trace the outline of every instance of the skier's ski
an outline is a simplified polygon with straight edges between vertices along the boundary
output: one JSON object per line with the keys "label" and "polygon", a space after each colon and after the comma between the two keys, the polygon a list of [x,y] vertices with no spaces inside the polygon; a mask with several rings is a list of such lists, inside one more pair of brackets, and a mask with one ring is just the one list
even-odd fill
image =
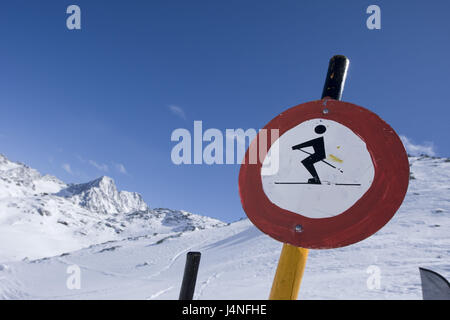
{"label": "skier's ski", "polygon": [[326,181],[321,181],[321,183],[300,182],[274,182],[274,184],[280,184],[291,185],[289,184],[296,185],[314,185],[318,186],[323,185],[327,185],[346,186],[361,186],[361,184],[351,183],[337,183]]}

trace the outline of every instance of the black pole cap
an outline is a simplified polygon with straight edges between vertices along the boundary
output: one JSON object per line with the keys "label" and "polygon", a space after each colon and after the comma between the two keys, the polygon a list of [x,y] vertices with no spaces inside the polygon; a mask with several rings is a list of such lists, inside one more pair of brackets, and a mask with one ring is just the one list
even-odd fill
{"label": "black pole cap", "polygon": [[341,100],[348,69],[350,61],[346,56],[340,55],[334,55],[330,60],[326,79],[322,94],[322,98],[329,97],[336,100]]}

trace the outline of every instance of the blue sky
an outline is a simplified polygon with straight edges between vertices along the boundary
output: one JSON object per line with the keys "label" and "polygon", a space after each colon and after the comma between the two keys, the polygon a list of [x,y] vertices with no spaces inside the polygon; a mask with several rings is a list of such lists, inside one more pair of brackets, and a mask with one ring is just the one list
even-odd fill
{"label": "blue sky", "polygon": [[[343,99],[368,108],[382,117],[400,134],[416,144],[431,146],[438,156],[450,156],[448,93],[450,66],[450,23],[448,16],[450,5],[449,1],[249,1],[103,1],[2,1],[0,8],[0,153],[69,182],[82,182],[104,175],[112,176],[120,189],[140,192],[150,206],[182,209],[228,221],[236,220],[245,215],[240,205],[237,183],[239,165],[205,165],[177,166],[171,163],[170,152],[175,143],[170,141],[171,132],[177,128],[193,129],[193,120],[202,120],[204,128],[260,128],[286,108],[320,98],[329,58],[337,53],[347,55],[351,62]],[[71,31],[66,28],[66,8],[71,4],[79,4],[82,14],[82,30]],[[381,7],[381,30],[367,30],[365,9],[373,3]]]}

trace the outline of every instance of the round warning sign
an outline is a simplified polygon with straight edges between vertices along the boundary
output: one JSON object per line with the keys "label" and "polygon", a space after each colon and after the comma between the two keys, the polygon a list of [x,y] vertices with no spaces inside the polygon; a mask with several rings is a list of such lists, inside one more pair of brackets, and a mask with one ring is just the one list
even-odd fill
{"label": "round warning sign", "polygon": [[[391,219],[403,201],[408,186],[409,176],[409,165],[407,155],[402,143],[393,129],[375,114],[361,107],[349,103],[333,100],[319,100],[296,106],[280,114],[264,127],[248,149],[239,174],[239,189],[243,207],[250,220],[261,230],[279,241],[306,248],[333,248],[348,245],[362,240],[376,232]],[[252,152],[257,153],[259,157],[252,157]]]}

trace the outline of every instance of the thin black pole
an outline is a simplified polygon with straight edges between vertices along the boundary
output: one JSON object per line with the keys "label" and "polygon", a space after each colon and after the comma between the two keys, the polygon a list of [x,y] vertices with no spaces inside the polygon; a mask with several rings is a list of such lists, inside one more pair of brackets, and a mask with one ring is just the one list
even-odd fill
{"label": "thin black pole", "polygon": [[192,300],[194,294],[197,276],[200,262],[201,254],[200,252],[188,252],[186,257],[186,261],[183,279],[179,297],[179,300]]}
{"label": "thin black pole", "polygon": [[322,98],[328,97],[337,100],[341,100],[348,69],[349,65],[349,59],[342,55],[335,55],[330,59],[329,64],[328,70],[322,94]]}

